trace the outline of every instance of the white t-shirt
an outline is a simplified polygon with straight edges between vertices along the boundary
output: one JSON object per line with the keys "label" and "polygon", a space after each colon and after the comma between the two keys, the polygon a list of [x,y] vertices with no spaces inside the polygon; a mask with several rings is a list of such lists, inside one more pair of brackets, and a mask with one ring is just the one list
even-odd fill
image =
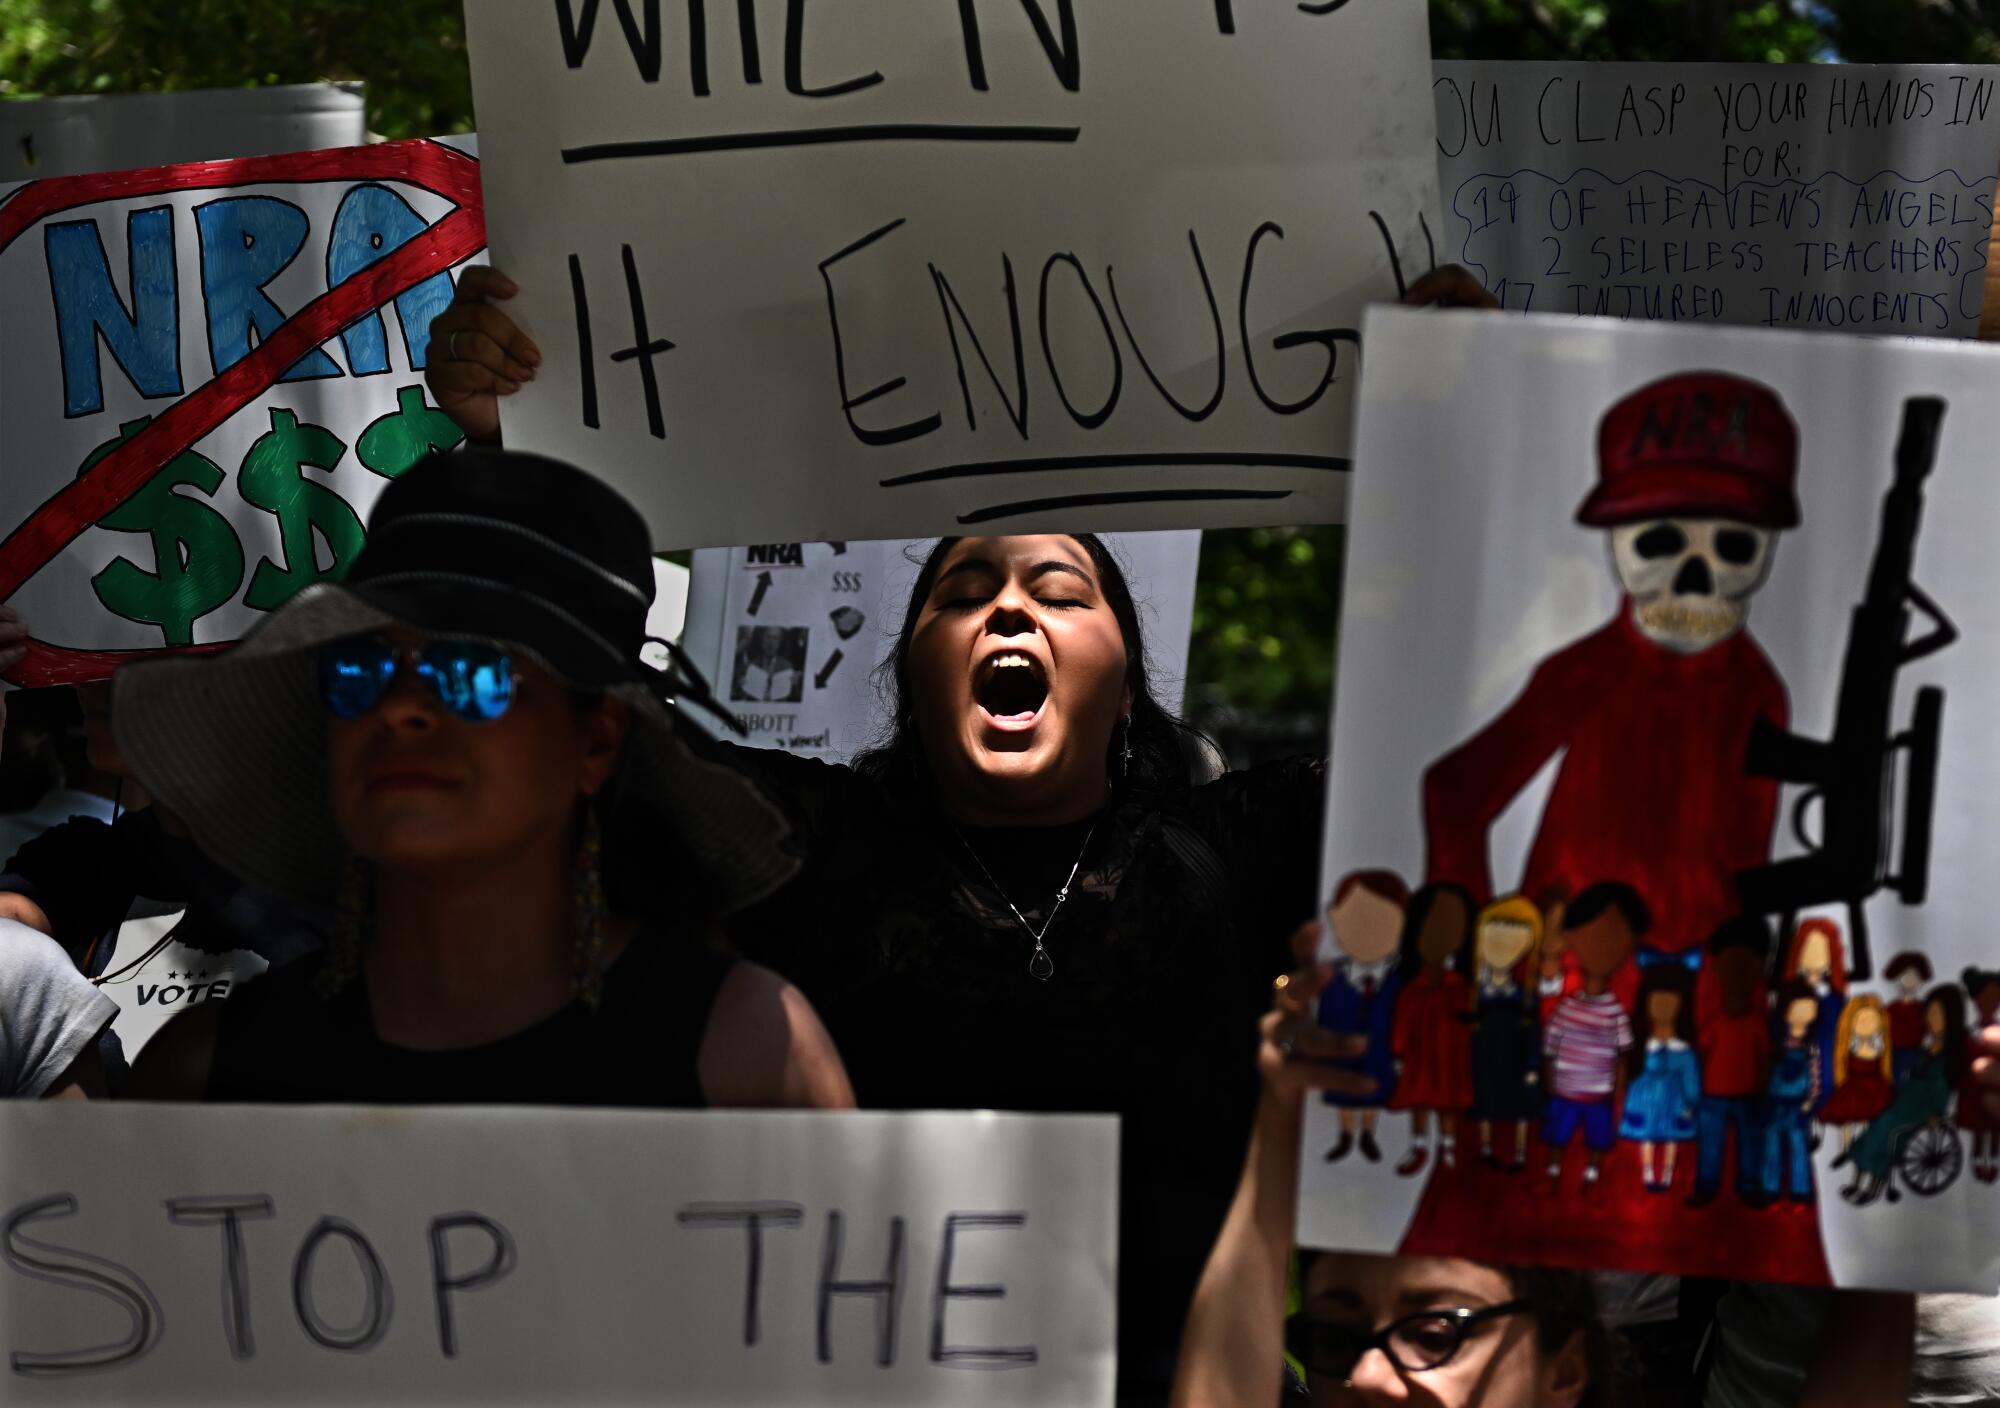
{"label": "white t-shirt", "polygon": [[81,975],[59,944],[39,931],[10,920],[0,920],[0,1098],[40,1098],[118,1014],[119,1007]]}

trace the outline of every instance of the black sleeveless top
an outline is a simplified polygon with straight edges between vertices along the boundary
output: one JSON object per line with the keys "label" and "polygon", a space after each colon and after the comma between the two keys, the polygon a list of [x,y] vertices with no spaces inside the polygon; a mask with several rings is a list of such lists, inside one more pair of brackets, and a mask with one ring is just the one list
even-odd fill
{"label": "black sleeveless top", "polygon": [[222,1003],[206,1098],[209,1102],[524,1105],[692,1108],[705,1105],[698,1072],[699,1054],[717,992],[735,960],[699,942],[673,939],[643,927],[604,974],[601,1002],[594,1013],[577,1001],[518,1033],[473,1048],[422,1052],[386,1043],[376,1034],[363,982],[358,977],[333,998],[322,997],[314,984],[323,957],[304,958],[249,981]]}
{"label": "black sleeveless top", "polygon": [[[1239,1179],[1257,1097],[1257,1020],[1271,1005],[1273,976],[1291,970],[1290,935],[1316,912],[1325,778],[1322,761],[1304,758],[1228,774],[1167,801],[1118,801],[1097,818],[1053,829],[956,829],[923,798],[900,795],[853,771],[774,751],[717,745],[725,759],[754,776],[785,809],[805,865],[791,885],[728,922],[738,950],[799,986],[829,1028],[863,1108],[1115,1112],[1122,1117],[1118,1402],[1151,1405],[1165,1402],[1186,1311]],[[1053,972],[1046,982],[1030,974],[1033,933],[1049,921],[1056,893],[1074,865],[1076,880],[1044,938]]]}

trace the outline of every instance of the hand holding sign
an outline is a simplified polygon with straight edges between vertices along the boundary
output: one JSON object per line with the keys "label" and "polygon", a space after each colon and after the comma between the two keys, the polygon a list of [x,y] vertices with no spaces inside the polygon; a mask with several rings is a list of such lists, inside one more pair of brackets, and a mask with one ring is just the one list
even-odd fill
{"label": "hand holding sign", "polygon": [[[488,157],[486,195],[510,241],[499,261],[521,280],[516,320],[549,359],[534,387],[503,402],[508,444],[606,468],[681,545],[950,533],[978,523],[1087,529],[1337,519],[1341,512],[1360,308],[1424,269],[1435,182],[1424,14],[1409,6],[1084,6],[1072,0],[907,5],[858,0],[834,23],[809,24],[803,2],[783,12],[783,74],[763,72],[770,17],[748,3],[700,24],[669,55],[657,27],[618,24],[596,5],[495,0],[466,16]],[[451,374],[480,430],[498,380],[519,381],[465,312],[458,353],[484,369]]]}
{"label": "hand holding sign", "polygon": [[500,438],[499,397],[514,394],[522,384],[533,379],[541,358],[540,351],[507,314],[487,301],[512,299],[519,291],[512,279],[494,268],[467,269],[450,306],[431,324],[432,345],[444,354],[432,359],[426,369],[426,381],[439,404],[476,444],[496,444]]}

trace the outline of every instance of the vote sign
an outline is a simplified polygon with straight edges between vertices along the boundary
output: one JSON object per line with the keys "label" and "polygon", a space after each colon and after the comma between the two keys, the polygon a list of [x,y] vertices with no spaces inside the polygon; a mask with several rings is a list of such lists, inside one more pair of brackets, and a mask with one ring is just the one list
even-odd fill
{"label": "vote sign", "polygon": [[0,414],[7,428],[0,453],[0,591],[36,628],[28,656],[7,678],[34,686],[103,678],[125,659],[228,642],[305,585],[343,570],[363,545],[366,511],[383,485],[462,433],[427,400],[422,384],[430,321],[452,298],[451,270],[479,254],[485,242],[477,160],[452,146],[426,141],[31,181],[0,197]]}

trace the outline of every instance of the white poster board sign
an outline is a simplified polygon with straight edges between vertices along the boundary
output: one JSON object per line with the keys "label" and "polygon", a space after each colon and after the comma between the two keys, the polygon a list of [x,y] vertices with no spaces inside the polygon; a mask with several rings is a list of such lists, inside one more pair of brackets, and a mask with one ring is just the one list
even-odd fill
{"label": "white poster board sign", "polygon": [[1968,338],[1979,328],[2000,152],[1999,67],[1458,62],[1435,65],[1439,157],[1445,217],[1440,256],[1468,266],[1508,309],[1650,320]]}
{"label": "white poster board sign", "polygon": [[[1908,1290],[2000,1290],[2000,1127],[1969,1094],[1964,1034],[2000,1014],[2000,948],[1986,919],[2000,771],[1993,682],[2000,677],[2000,606],[1990,528],[2000,517],[1991,446],[2000,441],[2000,351],[1979,345],[1385,310],[1373,316],[1356,503],[1343,616],[1322,894],[1334,901],[1329,955],[1340,966],[1319,1011],[1335,1029],[1380,1028],[1374,1100],[1308,1105],[1299,1236],[1308,1245]],[[1386,967],[1374,905],[1405,914]]]}
{"label": "white poster board sign", "polygon": [[[736,741],[842,762],[883,739],[890,721],[880,668],[893,652],[916,577],[936,539],[820,544],[779,543],[695,552],[684,646],[746,733]],[[1201,534],[1185,531],[1109,535],[1106,542],[1124,569],[1146,634],[1148,666],[1160,698],[1176,701],[1183,691]]]}
{"label": "white poster board sign", "polygon": [[1006,529],[1167,528],[1339,520],[1362,307],[1427,267],[1436,206],[1426,18],[1420,5],[1254,5],[1225,0],[1118,3],[863,0],[838,7],[719,6],[694,32],[645,12],[560,0],[486,0],[466,12],[496,261],[524,290],[509,308],[546,356],[536,379],[502,409],[507,443],[567,458],[617,480],[672,547],[917,536],[984,524]]}
{"label": "white poster board sign", "polygon": [[159,93],[91,95],[9,100],[0,104],[0,181],[26,180],[223,159],[359,146],[367,140],[364,94],[361,83],[325,83]]}
{"label": "white poster board sign", "polygon": [[1112,1395],[1117,1135],[1114,1118],[960,1114],[804,1114],[15,1105],[0,1107],[0,1307],[6,1402],[24,1405],[191,1401],[239,1404],[363,1402],[968,1405],[1105,1408]]}
{"label": "white poster board sign", "polygon": [[483,250],[479,163],[460,145],[422,141],[30,181],[0,197],[0,423],[0,592],[35,628],[27,657],[7,675],[14,684],[40,685],[106,678],[119,663],[148,654],[228,642],[306,583],[342,570],[366,539],[362,523],[380,488],[431,450],[459,443],[463,433],[429,402],[422,381],[431,318],[451,300],[451,272]]}

